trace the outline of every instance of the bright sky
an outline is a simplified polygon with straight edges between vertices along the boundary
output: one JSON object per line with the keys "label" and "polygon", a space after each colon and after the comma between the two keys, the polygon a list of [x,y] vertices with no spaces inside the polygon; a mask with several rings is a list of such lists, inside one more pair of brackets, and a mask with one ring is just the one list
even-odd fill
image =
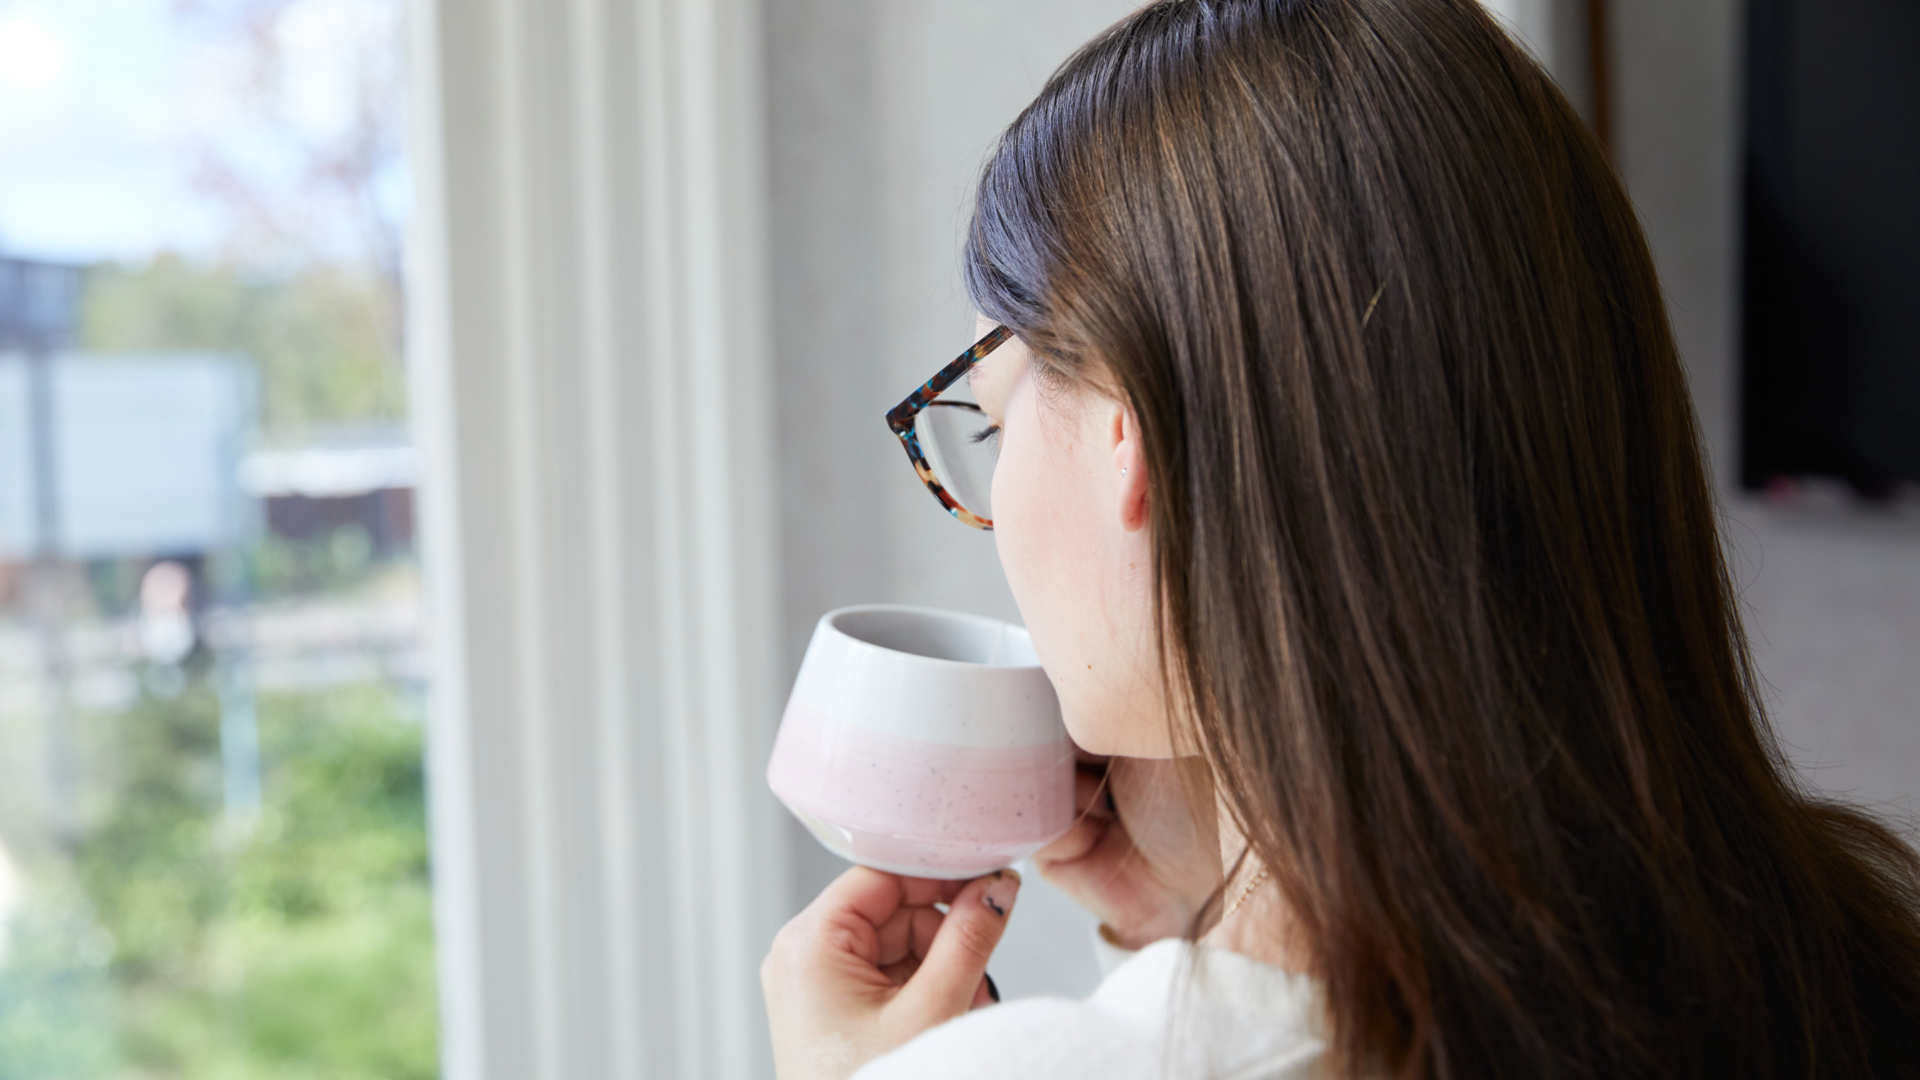
{"label": "bright sky", "polygon": [[[173,14],[176,0],[0,0],[0,252],[61,259],[139,258],[164,249],[206,252],[227,236],[220,207],[195,192],[191,182],[196,146],[209,137],[234,140],[226,148],[252,161],[271,160],[277,150],[247,133],[232,88],[237,57]],[[337,46],[349,36],[351,23],[400,0],[304,0],[283,26],[289,61],[286,72],[295,117],[319,130],[343,121],[348,97],[341,89]]]}

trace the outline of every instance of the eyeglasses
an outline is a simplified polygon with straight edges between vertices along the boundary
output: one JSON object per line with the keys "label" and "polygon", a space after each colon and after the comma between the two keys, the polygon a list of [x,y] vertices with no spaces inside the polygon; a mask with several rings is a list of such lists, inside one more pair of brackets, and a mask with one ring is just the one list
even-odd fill
{"label": "eyeglasses", "polygon": [[963,379],[973,365],[1014,335],[1003,325],[988,333],[887,413],[888,426],[899,437],[918,476],[943,506],[961,523],[984,530],[992,529],[991,484],[999,448],[999,429],[973,399],[969,385]]}

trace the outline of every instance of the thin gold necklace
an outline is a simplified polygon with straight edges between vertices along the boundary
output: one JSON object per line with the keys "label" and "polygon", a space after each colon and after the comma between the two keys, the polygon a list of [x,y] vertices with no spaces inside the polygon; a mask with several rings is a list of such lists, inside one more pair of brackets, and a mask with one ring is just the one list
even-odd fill
{"label": "thin gold necklace", "polygon": [[1226,910],[1221,917],[1221,922],[1230,916],[1267,877],[1268,869],[1264,864],[1247,883],[1233,903]]}

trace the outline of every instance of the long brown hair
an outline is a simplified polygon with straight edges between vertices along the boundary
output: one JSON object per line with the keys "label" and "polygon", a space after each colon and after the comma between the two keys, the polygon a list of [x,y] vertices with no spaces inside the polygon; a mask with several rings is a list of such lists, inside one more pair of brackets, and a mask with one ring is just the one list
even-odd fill
{"label": "long brown hair", "polygon": [[1140,9],[1074,53],[1005,132],[982,172],[963,268],[975,306],[1025,339],[1043,377],[1107,389],[1136,413],[1146,454],[1163,659],[1179,743],[1205,755],[1224,803],[1279,887],[1324,990],[1342,1066],[1420,1076],[1920,1075],[1920,862],[1886,826],[1802,789],[1769,731],[1724,562],[1695,420],[1649,252],[1618,179],[1548,76],[1471,0],[1165,0]]}

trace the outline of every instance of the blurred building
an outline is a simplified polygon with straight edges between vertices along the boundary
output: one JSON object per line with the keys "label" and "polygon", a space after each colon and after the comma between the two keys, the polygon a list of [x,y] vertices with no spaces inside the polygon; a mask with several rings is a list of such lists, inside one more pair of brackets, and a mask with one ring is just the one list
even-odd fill
{"label": "blurred building", "polygon": [[0,350],[50,349],[62,346],[70,339],[87,268],[81,264],[0,256]]}
{"label": "blurred building", "polygon": [[94,354],[70,349],[87,270],[81,265],[0,257],[0,493],[0,593],[37,554],[64,562],[157,555],[194,559],[263,531],[286,540],[318,540],[349,524],[362,527],[379,557],[404,552],[412,546],[417,459],[404,427],[373,427],[324,433],[295,447],[257,448],[259,380],[246,357],[192,352]]}
{"label": "blurred building", "polygon": [[[155,554],[200,555],[241,541],[254,527],[254,511],[239,485],[239,463],[255,428],[255,377],[245,358],[211,353],[98,354],[64,350],[43,353],[0,351],[0,507],[0,563],[27,561],[39,554],[68,562]],[[45,390],[40,390],[35,365],[44,365]]]}
{"label": "blurred building", "polygon": [[405,428],[382,427],[330,433],[297,447],[254,450],[242,460],[239,482],[243,493],[261,505],[266,533],[287,540],[317,540],[344,526],[359,526],[372,541],[372,555],[383,557],[411,550],[414,534],[414,496],[419,461]]}

